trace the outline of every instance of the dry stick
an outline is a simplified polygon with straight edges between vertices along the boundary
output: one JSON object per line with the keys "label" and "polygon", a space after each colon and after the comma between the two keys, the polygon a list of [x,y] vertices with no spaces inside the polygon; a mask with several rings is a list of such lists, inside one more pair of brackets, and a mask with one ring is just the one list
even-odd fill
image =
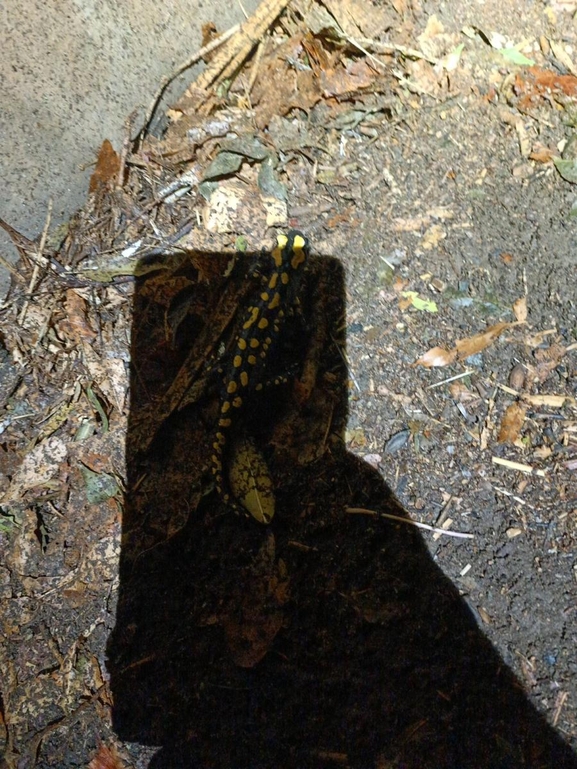
{"label": "dry stick", "polygon": [[424,60],[434,65],[437,64],[438,60],[425,54],[421,51],[392,43],[386,43],[366,38],[356,38],[350,41],[353,45],[361,45],[368,49],[378,53],[390,53],[397,52],[407,58]]}
{"label": "dry stick", "polygon": [[159,103],[167,87],[173,80],[208,54],[221,45],[240,29],[240,24],[236,24],[217,38],[201,48],[194,54],[177,68],[171,75],[164,78],[151,103],[148,110],[143,127],[140,133],[141,139],[147,133]]}
{"label": "dry stick", "polygon": [[25,301],[18,319],[19,325],[22,325],[26,315],[29,304],[30,298],[37,282],[40,265],[40,262],[43,256],[43,252],[46,242],[52,214],[53,201],[50,197],[48,204],[48,209],[45,223],[37,253],[39,260],[35,263],[28,290],[28,296]]}
{"label": "dry stick", "polygon": [[260,41],[255,55],[254,62],[249,79],[246,91],[248,97],[249,97],[255,82],[257,78],[263,53],[265,48],[264,41]]}
{"label": "dry stick", "polygon": [[419,528],[436,533],[453,537],[467,539],[475,538],[473,534],[452,531],[445,529],[439,528],[407,518],[387,513],[385,513],[363,508],[346,508],[347,514],[358,514],[371,515],[385,518],[409,525],[412,525]]}
{"label": "dry stick", "polygon": [[234,74],[251,52],[254,46],[260,42],[266,32],[289,4],[290,0],[265,0],[257,9],[252,18],[242,26],[239,37],[235,43],[238,50],[236,54],[228,50],[219,53],[194,84],[194,89],[207,90],[218,78],[221,82]]}

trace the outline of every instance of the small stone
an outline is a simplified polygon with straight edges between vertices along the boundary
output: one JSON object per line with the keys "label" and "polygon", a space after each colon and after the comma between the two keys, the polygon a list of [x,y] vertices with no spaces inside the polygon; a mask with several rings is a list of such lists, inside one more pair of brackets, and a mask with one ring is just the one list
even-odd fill
{"label": "small stone", "polygon": [[519,391],[523,388],[525,381],[525,370],[522,364],[518,364],[513,367],[510,373],[509,378],[509,385],[513,390]]}

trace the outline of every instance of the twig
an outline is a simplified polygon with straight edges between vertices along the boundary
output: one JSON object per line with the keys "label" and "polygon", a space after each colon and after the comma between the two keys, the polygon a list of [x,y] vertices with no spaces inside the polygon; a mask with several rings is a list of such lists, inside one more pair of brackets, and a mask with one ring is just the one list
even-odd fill
{"label": "twig", "polygon": [[461,373],[432,384],[425,389],[433,389],[465,377],[475,372],[473,370],[468,370]]}
{"label": "twig", "polygon": [[249,80],[246,91],[249,96],[257,78],[263,53],[265,48],[264,41],[261,41],[258,46],[254,59],[254,63],[251,71]]}
{"label": "twig", "polygon": [[386,43],[366,38],[359,38],[354,41],[350,40],[353,45],[361,44],[366,48],[377,53],[390,53],[397,52],[407,58],[424,60],[434,65],[437,64],[438,60],[425,54],[421,51],[414,49],[408,48],[402,45],[391,43]]}
{"label": "twig", "polygon": [[48,209],[45,223],[37,253],[40,261],[36,261],[31,278],[28,290],[28,295],[25,301],[18,319],[18,324],[22,326],[26,315],[32,293],[36,285],[40,267],[40,263],[45,245],[51,220],[53,201],[50,197],[48,204]]}
{"label": "twig", "polygon": [[347,514],[358,514],[371,515],[385,518],[416,527],[432,532],[457,538],[470,539],[474,538],[473,534],[452,531],[436,527],[407,518],[387,513],[385,513],[363,508],[346,508]]}
{"label": "twig", "polygon": [[231,77],[240,67],[252,50],[254,46],[262,40],[266,32],[289,4],[290,0],[265,0],[257,9],[254,15],[242,26],[238,38],[235,42],[237,50],[236,54],[228,50],[224,51],[217,55],[207,68],[199,77],[193,86],[195,90],[208,90],[217,80],[222,81]]}
{"label": "twig", "polygon": [[240,29],[240,24],[236,24],[217,38],[201,48],[178,67],[171,75],[164,78],[151,103],[147,112],[144,124],[139,135],[140,140],[147,134],[159,103],[166,89],[174,79],[196,63],[205,56],[221,45],[232,36]]}
{"label": "twig", "polygon": [[509,469],[525,473],[530,475],[534,474],[540,477],[546,477],[546,471],[541,469],[537,469],[529,465],[508,460],[497,456],[492,456],[492,462],[494,463],[508,468]]}

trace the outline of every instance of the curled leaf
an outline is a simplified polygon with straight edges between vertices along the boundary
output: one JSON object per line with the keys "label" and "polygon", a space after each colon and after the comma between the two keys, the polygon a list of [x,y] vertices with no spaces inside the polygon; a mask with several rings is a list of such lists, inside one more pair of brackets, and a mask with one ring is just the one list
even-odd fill
{"label": "curled leaf", "polygon": [[440,367],[449,365],[456,359],[456,350],[448,351],[440,347],[434,347],[429,350],[420,358],[416,361],[414,365],[420,365],[428,368],[435,367]]}
{"label": "curled leaf", "polygon": [[501,334],[505,330],[514,324],[505,322],[501,322],[489,327],[485,331],[468,338],[457,340],[455,350],[459,359],[465,359],[483,350],[495,341]]}
{"label": "curled leaf", "polygon": [[498,437],[498,443],[510,443],[514,444],[518,438],[525,419],[526,407],[518,403],[514,403],[506,409],[501,425]]}

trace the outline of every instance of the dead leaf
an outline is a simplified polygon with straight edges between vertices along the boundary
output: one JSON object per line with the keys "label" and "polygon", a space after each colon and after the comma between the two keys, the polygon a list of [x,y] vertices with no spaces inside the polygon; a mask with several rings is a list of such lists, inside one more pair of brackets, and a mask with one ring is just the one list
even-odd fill
{"label": "dead leaf", "polygon": [[447,237],[447,233],[440,224],[434,224],[426,232],[421,242],[421,245],[424,250],[430,250],[438,246],[439,242]]}
{"label": "dead leaf", "polygon": [[366,59],[360,59],[355,61],[349,61],[343,66],[341,62],[334,68],[323,70],[320,75],[320,83],[324,96],[328,98],[342,96],[359,92],[372,86],[377,76],[376,72],[370,65]]}
{"label": "dead leaf", "polygon": [[87,317],[87,311],[88,305],[82,296],[79,295],[75,289],[70,289],[66,291],[66,297],[64,305],[67,317],[58,324],[58,329],[63,339],[70,339],[75,345],[79,345],[84,340],[91,341],[95,338],[96,334],[88,322]]}
{"label": "dead leaf", "polygon": [[414,365],[420,365],[428,368],[445,366],[450,364],[456,359],[456,350],[448,351],[440,347],[434,347],[426,352],[423,356],[416,361]]}
{"label": "dead leaf", "polygon": [[566,352],[566,348],[557,343],[553,343],[548,348],[536,350],[534,357],[537,361],[535,372],[538,379],[542,384],[549,377],[550,373],[556,369]]}
{"label": "dead leaf", "polygon": [[498,443],[509,443],[514,444],[518,438],[525,419],[526,407],[519,403],[512,403],[506,410],[500,428],[498,438]]}
{"label": "dead leaf", "polygon": [[259,128],[265,128],[274,116],[284,116],[292,109],[297,107],[309,111],[322,97],[317,73],[324,68],[325,63],[329,61],[327,52],[321,46],[311,47],[306,52],[309,57],[309,66],[294,67],[295,62],[301,61],[305,65],[305,50],[302,36],[294,36],[261,60],[256,79],[251,92],[251,100],[257,107],[255,114],[255,121]]}
{"label": "dead leaf", "polygon": [[500,322],[490,327],[485,331],[474,336],[456,341],[455,349],[459,359],[465,359],[483,350],[493,343],[501,334],[505,330],[515,325],[515,323]]}
{"label": "dead leaf", "polygon": [[558,155],[557,150],[551,149],[540,143],[536,142],[533,146],[533,148],[528,158],[536,162],[542,163],[546,163],[551,162],[552,158]]}
{"label": "dead leaf", "polygon": [[118,154],[114,150],[110,141],[105,139],[100,147],[95,169],[90,179],[89,186],[89,193],[95,193],[100,189],[107,186],[111,186],[111,182],[116,182],[120,168],[120,162]]}
{"label": "dead leaf", "polygon": [[561,75],[551,70],[541,68],[537,66],[523,68],[517,73],[514,86],[516,94],[520,95],[519,106],[524,112],[532,109],[538,100],[542,99],[549,100],[551,95],[564,96],[574,100],[577,96],[577,78],[574,74]]}
{"label": "dead leaf", "polygon": [[473,392],[461,381],[455,381],[450,384],[448,389],[450,395],[453,400],[464,404],[468,404],[480,401],[480,397],[477,393]]}
{"label": "dead leaf", "polygon": [[126,769],[126,764],[120,757],[115,747],[108,748],[103,742],[99,747],[97,752],[88,765],[88,769]]}
{"label": "dead leaf", "polygon": [[21,500],[23,493],[29,489],[46,485],[58,472],[61,464],[66,459],[68,451],[66,444],[61,438],[53,436],[35,446],[24,458],[20,466],[12,477],[10,485],[5,493],[0,499],[0,503],[5,504]]}
{"label": "dead leaf", "polygon": [[403,218],[399,217],[393,220],[393,232],[411,232],[420,230],[430,224],[430,217],[426,215],[422,216],[410,217]]}
{"label": "dead leaf", "polygon": [[128,387],[128,377],[125,364],[122,360],[113,358],[101,358],[94,349],[86,340],[82,345],[84,362],[93,380],[108,400],[122,414]]}
{"label": "dead leaf", "polygon": [[527,299],[525,295],[514,302],[513,306],[513,310],[517,321],[522,322],[526,321],[527,317]]}

